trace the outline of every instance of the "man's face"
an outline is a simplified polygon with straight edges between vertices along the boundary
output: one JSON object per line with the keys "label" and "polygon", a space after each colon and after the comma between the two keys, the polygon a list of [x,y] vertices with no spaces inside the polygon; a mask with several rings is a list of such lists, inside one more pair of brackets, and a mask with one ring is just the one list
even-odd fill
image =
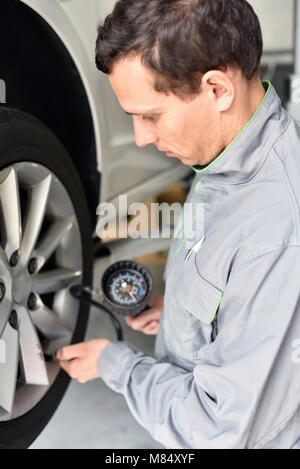
{"label": "man's face", "polygon": [[114,66],[112,72],[109,76],[110,83],[124,111],[133,116],[133,121],[136,145],[142,147],[152,143],[161,151],[166,152],[167,156],[179,158],[185,165],[205,165],[211,162],[222,150],[220,130],[222,127],[219,115],[212,92],[202,92],[191,101],[183,101],[171,93],[167,96],[163,93],[156,92],[153,85],[153,76],[150,71],[141,64],[139,57],[128,57],[117,62]]}

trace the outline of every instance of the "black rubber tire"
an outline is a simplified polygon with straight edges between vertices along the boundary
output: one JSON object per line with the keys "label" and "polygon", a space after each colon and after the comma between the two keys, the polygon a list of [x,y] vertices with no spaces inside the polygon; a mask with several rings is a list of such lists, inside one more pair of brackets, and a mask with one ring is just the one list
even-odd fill
{"label": "black rubber tire", "polygon": [[[36,119],[31,116],[20,111],[0,106],[0,170],[16,162],[30,161],[42,164],[54,173],[65,187],[72,201],[79,224],[82,242],[83,262],[83,283],[92,284],[92,271],[93,261],[92,238],[88,207],[84,191],[71,159],[62,145],[49,129]],[[66,390],[70,380],[67,374],[61,370],[55,381],[45,396],[31,411],[19,418],[6,422],[0,422],[0,449],[21,449],[28,448],[41,432],[52,416],[60,402]],[[83,303],[80,307],[76,328],[71,343],[76,343],[83,340],[88,320],[89,306]]]}

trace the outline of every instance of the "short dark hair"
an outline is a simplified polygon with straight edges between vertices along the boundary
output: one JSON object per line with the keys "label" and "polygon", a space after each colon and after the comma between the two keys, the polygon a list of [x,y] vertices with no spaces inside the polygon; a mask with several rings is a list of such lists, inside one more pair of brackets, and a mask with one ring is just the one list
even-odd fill
{"label": "short dark hair", "polygon": [[131,55],[140,55],[144,65],[153,72],[155,77],[154,86],[156,91],[175,94],[184,100],[200,92],[201,78],[207,71],[215,69],[226,70],[228,65],[238,67],[249,81],[258,73],[263,47],[262,33],[258,18],[250,4],[245,0],[118,0],[113,11],[99,26],[96,47],[96,64],[98,69],[110,75],[114,64],[118,59]]}

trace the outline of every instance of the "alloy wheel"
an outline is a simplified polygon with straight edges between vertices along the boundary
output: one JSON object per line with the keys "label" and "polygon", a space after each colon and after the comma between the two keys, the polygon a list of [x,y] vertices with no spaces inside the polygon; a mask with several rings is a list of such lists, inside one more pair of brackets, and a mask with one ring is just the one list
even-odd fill
{"label": "alloy wheel", "polygon": [[0,421],[7,421],[23,415],[35,406],[42,398],[57,378],[60,368],[58,364],[46,359],[61,346],[70,343],[76,324],[80,304],[69,294],[69,288],[75,284],[80,283],[82,276],[82,250],[80,232],[75,211],[68,194],[63,185],[53,173],[45,167],[37,163],[25,162],[14,164],[0,171],[0,371]]}

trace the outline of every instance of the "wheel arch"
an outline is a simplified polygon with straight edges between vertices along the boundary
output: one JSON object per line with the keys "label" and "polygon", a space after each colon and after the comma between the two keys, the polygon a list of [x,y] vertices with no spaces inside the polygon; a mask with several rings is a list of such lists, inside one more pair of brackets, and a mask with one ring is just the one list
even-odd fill
{"label": "wheel arch", "polygon": [[[93,221],[96,221],[96,208],[99,201],[100,187],[100,174],[98,170],[98,154],[100,150],[100,136],[95,117],[92,95],[87,78],[82,71],[82,63],[86,60],[86,65],[90,68],[90,63],[84,55],[85,51],[81,42],[68,18],[57,4],[58,18],[58,23],[66,25],[67,35],[73,34],[72,41],[66,39],[58,27],[54,31],[54,27],[40,11],[34,11],[28,0],[1,0],[1,15],[3,20],[0,32],[2,48],[0,61],[1,79],[5,81],[6,87],[6,106],[14,107],[33,115],[44,123],[61,141],[70,155],[81,179],[85,191]],[[78,44],[78,56],[73,52]],[[73,43],[73,50],[69,44]]]}

